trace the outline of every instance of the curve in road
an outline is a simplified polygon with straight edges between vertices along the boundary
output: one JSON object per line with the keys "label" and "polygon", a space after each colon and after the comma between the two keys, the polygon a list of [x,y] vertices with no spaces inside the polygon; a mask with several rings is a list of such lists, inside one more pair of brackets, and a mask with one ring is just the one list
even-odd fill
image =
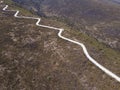
{"label": "curve in road", "polygon": [[82,47],[84,53],[88,60],[90,61],[97,67],[108,75],[113,78],[117,81],[120,82],[120,77],[115,74],[100,64],[94,59],[91,57],[87,50],[87,49],[84,44],[70,39],[63,36],[62,37],[62,33],[64,30],[65,29],[53,27],[39,24],[41,20],[41,18],[30,17],[22,16],[18,16],[19,12],[18,10],[7,10],[8,6],[7,4],[3,9],[3,11],[12,11],[16,12],[14,15],[14,17],[18,18],[31,19],[37,20],[36,25],[42,27],[55,30],[59,31],[58,36],[63,39],[70,42],[78,45]]}

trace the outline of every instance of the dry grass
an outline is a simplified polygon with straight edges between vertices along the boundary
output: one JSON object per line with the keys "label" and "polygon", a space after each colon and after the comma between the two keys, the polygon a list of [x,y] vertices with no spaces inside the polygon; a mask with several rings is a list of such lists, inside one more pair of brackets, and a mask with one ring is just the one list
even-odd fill
{"label": "dry grass", "polygon": [[[97,68],[91,63],[89,62],[83,54],[81,47],[65,41],[57,37],[57,32],[48,29],[35,26],[34,21],[35,20],[16,19],[10,14],[6,14],[9,12],[4,12],[6,13],[0,13],[0,25],[0,32],[1,30],[0,37],[0,89],[3,90],[9,89],[10,90],[19,90],[23,89],[28,90],[119,90],[120,88],[120,84],[115,81],[115,80],[110,78]],[[71,38],[75,38],[81,41],[81,40],[88,43],[85,44],[91,48],[92,45],[98,51],[100,47],[101,48],[105,46],[101,44],[98,48],[99,43],[96,41],[85,35],[81,34],[76,34],[76,32],[72,31],[67,31],[63,34]],[[60,25],[67,28],[71,28],[65,25],[65,27],[63,23]],[[112,49],[105,48],[106,52]],[[111,53],[115,53],[117,57],[117,53],[112,50]],[[107,54],[102,58],[106,58],[106,55],[110,55],[112,54]],[[45,22],[47,23],[51,23],[49,20]],[[94,40],[96,42],[94,43],[90,43]],[[54,21],[51,22],[54,24]],[[91,54],[92,50],[90,49]]]}

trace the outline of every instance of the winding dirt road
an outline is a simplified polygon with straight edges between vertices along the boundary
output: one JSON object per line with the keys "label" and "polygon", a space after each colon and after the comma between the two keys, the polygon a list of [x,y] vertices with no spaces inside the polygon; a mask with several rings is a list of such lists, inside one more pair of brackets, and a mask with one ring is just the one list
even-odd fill
{"label": "winding dirt road", "polygon": [[38,26],[50,29],[59,31],[58,34],[59,37],[65,40],[78,45],[81,46],[86,57],[86,59],[87,57],[89,61],[90,61],[97,67],[104,72],[109,76],[113,78],[119,82],[120,82],[120,77],[115,74],[111,71],[106,68],[100,64],[94,59],[91,57],[87,50],[87,49],[84,44],[70,39],[63,36],[62,37],[62,33],[64,30],[65,29],[53,27],[39,24],[41,20],[41,18],[30,17],[22,16],[18,16],[19,12],[18,10],[7,10],[8,6],[7,4],[3,9],[3,11],[12,11],[16,12],[14,15],[14,17],[19,18],[29,19],[33,19],[37,20],[36,25],[37,26]]}

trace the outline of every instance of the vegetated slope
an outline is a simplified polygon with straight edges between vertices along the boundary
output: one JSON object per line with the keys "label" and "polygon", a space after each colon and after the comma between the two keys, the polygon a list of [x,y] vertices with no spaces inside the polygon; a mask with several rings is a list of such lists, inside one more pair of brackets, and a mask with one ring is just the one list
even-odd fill
{"label": "vegetated slope", "polygon": [[13,0],[23,5],[23,6],[35,11],[40,15],[44,16],[53,17],[60,17],[60,21],[62,19],[66,22],[71,26],[73,27],[73,26],[77,29],[82,31],[83,32],[87,33],[87,34],[92,36],[101,42],[102,42],[112,47],[113,48],[120,49],[120,43],[119,39],[120,35],[120,4],[112,3],[111,1],[107,0],[33,0]]}
{"label": "vegetated slope", "polygon": [[[94,89],[99,90],[119,90],[120,88],[120,83],[116,82],[115,80],[110,78],[100,70],[87,60],[83,53],[82,49],[78,46],[58,38],[57,33],[56,31],[48,29],[35,26],[36,21],[32,20],[22,19],[17,19],[13,17],[14,12],[3,12],[2,9],[5,6],[0,6],[0,41],[0,89],[3,90],[9,89],[10,90],[18,90],[22,89],[35,90],[57,90],[55,89],[62,90],[90,90]],[[103,45],[99,43],[95,40],[88,36],[73,30],[69,30],[69,27],[65,25],[60,22],[44,18],[42,23],[50,24],[58,26],[60,25],[62,27],[67,29],[67,31],[63,34],[67,37],[72,38],[85,43],[89,49],[89,50],[96,59],[100,60],[101,64],[105,64],[110,69],[114,72],[120,75],[119,64],[120,66],[119,57],[119,53],[117,53]],[[27,14],[31,16],[33,15],[23,9],[20,8],[25,16]],[[9,6],[11,7],[15,7],[14,9],[18,8],[15,3]],[[105,59],[103,60],[100,59]]]}

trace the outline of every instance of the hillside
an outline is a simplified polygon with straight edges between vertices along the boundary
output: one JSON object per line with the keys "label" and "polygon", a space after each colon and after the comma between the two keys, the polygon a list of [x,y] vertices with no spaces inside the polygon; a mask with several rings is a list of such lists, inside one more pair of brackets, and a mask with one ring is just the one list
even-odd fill
{"label": "hillside", "polygon": [[[8,12],[2,11],[2,8],[6,6],[4,5],[6,4],[0,4],[0,58],[0,90],[119,90],[120,88],[120,83],[110,77],[100,70],[86,58],[81,47],[72,43],[71,43],[59,38],[57,35],[58,32],[53,30],[39,27],[38,28],[35,24],[36,20],[24,19],[18,19],[14,17],[13,16],[15,12]],[[115,73],[119,76],[120,76],[120,53],[99,42],[95,39],[72,28],[64,22],[61,22],[57,20],[43,17],[41,23],[42,24],[48,25],[52,26],[65,28],[65,32],[63,34],[64,36],[80,42],[83,42],[86,46],[92,57],[93,57],[100,63]],[[11,0],[5,0],[5,3],[9,5],[9,9],[13,10],[14,9],[19,9],[21,13],[20,15],[28,16],[32,16],[39,17],[39,16],[33,14],[29,11],[24,8],[18,7],[20,6],[15,3],[11,2]]]}
{"label": "hillside", "polygon": [[56,18],[59,20],[61,20],[71,26],[78,30],[83,32],[95,38],[100,42],[104,43],[112,48],[114,48],[118,50],[120,50],[120,42],[119,40],[120,34],[117,33],[120,33],[120,4],[115,3],[114,4],[115,0],[12,0],[20,4],[24,7],[36,12],[38,14],[41,16]]}

